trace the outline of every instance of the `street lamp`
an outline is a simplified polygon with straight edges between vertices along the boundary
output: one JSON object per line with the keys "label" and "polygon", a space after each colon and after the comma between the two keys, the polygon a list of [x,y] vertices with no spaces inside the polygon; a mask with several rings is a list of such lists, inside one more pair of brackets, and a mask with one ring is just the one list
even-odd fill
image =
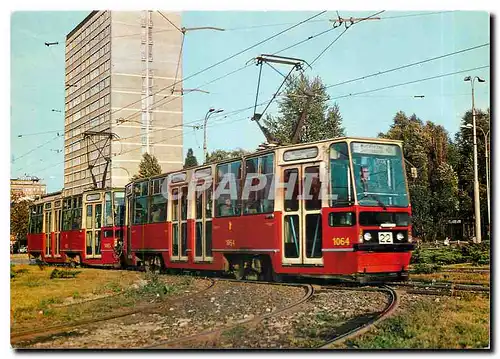
{"label": "street lamp", "polygon": [[207,155],[207,132],[206,130],[207,126],[207,122],[210,116],[214,113],[219,113],[225,111],[222,109],[215,110],[214,108],[210,108],[206,114],[204,122],[204,143],[203,147],[204,155],[203,163],[207,162],[206,161]]}
{"label": "street lamp", "polygon": [[[481,127],[477,127],[480,129],[484,136],[485,144],[485,150],[486,170],[486,174],[487,194],[487,198],[488,220],[488,234],[490,237],[490,226],[491,222],[490,217],[490,199],[489,178],[489,159],[488,138],[490,133],[489,129],[486,133]],[[462,125],[461,128],[471,129],[473,128],[473,124],[468,124],[466,125]]]}
{"label": "street lamp", "polygon": [[470,81],[471,85],[472,93],[472,106],[473,132],[474,166],[474,201],[475,225],[476,243],[481,243],[481,230],[480,207],[479,189],[478,172],[477,145],[476,127],[476,123],[474,101],[474,82],[476,79],[480,82],[485,82],[485,80],[477,76],[472,77],[467,75],[464,79],[465,82]]}

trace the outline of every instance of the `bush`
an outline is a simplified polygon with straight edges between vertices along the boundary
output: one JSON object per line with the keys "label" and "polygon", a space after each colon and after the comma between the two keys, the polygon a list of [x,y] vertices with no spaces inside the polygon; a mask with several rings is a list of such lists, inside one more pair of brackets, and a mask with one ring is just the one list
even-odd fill
{"label": "bush", "polygon": [[490,263],[490,246],[488,242],[484,242],[477,244],[470,244],[462,247],[462,254],[467,260],[475,265],[482,265]]}
{"label": "bush", "polygon": [[56,268],[51,272],[50,279],[61,278],[74,278],[82,271],[63,270],[59,270]]}
{"label": "bush", "polygon": [[156,273],[152,272],[146,272],[146,278],[147,282],[144,286],[140,288],[140,294],[151,294],[162,297],[166,294],[173,292],[176,289],[172,286],[167,285],[160,280],[160,276]]}
{"label": "bush", "polygon": [[442,268],[437,264],[419,263],[413,266],[412,272],[416,274],[429,274],[437,272]]}

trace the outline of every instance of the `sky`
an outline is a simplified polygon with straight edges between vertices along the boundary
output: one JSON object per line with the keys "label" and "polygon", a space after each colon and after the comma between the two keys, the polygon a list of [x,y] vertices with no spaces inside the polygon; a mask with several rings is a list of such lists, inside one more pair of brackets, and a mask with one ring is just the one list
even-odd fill
{"label": "sky", "polygon": [[[89,13],[80,11],[48,12],[14,12],[11,17],[11,177],[34,175],[44,179],[48,191],[60,190],[63,184],[63,137],[64,111],[64,41],[66,34]],[[387,131],[398,111],[444,126],[452,136],[459,130],[461,116],[471,107],[471,87],[463,78],[468,75],[483,77],[487,83],[475,83],[475,108],[486,109],[490,104],[490,68],[477,69],[426,81],[422,79],[490,65],[490,49],[488,45],[476,49],[404,69],[328,88],[329,105],[338,104],[348,136],[376,137],[378,133]],[[354,24],[330,46],[305,74],[309,76],[319,76],[327,86],[488,43],[490,39],[489,14],[485,12],[433,11],[386,11],[379,15],[380,19]],[[236,111],[254,105],[259,67],[250,65],[222,79],[201,88],[209,93],[196,92],[186,93],[183,98],[184,126],[184,155],[191,147],[200,161],[202,157],[203,130],[191,128],[188,124],[199,124],[210,107],[221,108],[225,111],[212,116],[207,127],[208,150],[242,148],[253,151],[265,139],[256,124],[248,119],[254,110]],[[183,52],[183,74],[185,78],[320,12],[265,12],[249,11],[227,12],[187,11],[182,14],[183,27],[216,26],[226,31],[203,30],[187,32]],[[248,61],[261,54],[271,54],[333,27],[329,19],[337,18],[336,11],[329,11],[269,41],[185,81],[183,88],[197,88],[208,82],[245,66]],[[303,59],[310,63],[345,30],[340,27],[278,54]],[[284,78],[269,67],[263,67],[259,102],[269,100]],[[375,12],[342,10],[338,12],[342,18],[370,16]],[[265,113],[276,114],[278,107],[275,101]],[[43,44],[47,41],[60,43],[49,47]],[[286,73],[290,68],[278,65],[279,70]],[[416,83],[401,86],[392,86],[412,81]],[[28,136],[40,132],[50,133]]]}

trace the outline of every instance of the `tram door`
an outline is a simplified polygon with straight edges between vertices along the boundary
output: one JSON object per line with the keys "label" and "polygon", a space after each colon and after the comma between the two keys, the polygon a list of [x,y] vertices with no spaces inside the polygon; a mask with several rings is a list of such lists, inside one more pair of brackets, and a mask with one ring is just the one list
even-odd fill
{"label": "tram door", "polygon": [[52,248],[52,241],[51,234],[53,230],[52,219],[52,214],[51,203],[46,203],[45,205],[44,218],[45,224],[44,222],[45,234],[45,256],[52,256],[51,252]]}
{"label": "tram door", "polygon": [[300,265],[307,264],[320,265],[323,263],[322,250],[321,194],[320,167],[319,162],[282,167],[281,178],[283,182],[282,197],[284,211],[283,216],[282,260],[284,264]]}
{"label": "tram door", "polygon": [[211,261],[212,259],[212,203],[213,189],[211,187],[200,193],[197,192],[195,211],[195,261]]}
{"label": "tram door", "polygon": [[171,205],[172,221],[172,235],[171,258],[173,260],[187,260],[188,252],[189,251],[187,237],[187,220],[188,198],[188,186],[181,186],[172,188],[172,201],[170,201]]}
{"label": "tram door", "polygon": [[86,258],[101,258],[101,249],[100,247],[101,241],[102,209],[102,203],[88,203],[86,206]]}
{"label": "tram door", "polygon": [[54,213],[55,215],[55,224],[54,229],[55,235],[54,233],[55,238],[54,253],[55,257],[60,255],[60,233],[61,227],[62,211],[59,207],[59,209],[55,209]]}

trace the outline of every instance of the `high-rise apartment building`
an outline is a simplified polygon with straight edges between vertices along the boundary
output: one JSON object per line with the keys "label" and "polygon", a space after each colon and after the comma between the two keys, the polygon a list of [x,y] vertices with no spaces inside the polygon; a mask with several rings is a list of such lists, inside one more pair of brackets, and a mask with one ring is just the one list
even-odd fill
{"label": "high-rise apartment building", "polygon": [[[143,154],[147,152],[156,156],[164,172],[182,168],[182,110],[181,83],[174,86],[177,91],[172,91],[174,82],[182,80],[182,61],[179,56],[183,34],[158,12],[148,11],[93,11],[66,36],[66,74],[64,195],[74,195],[94,186],[94,178],[99,188],[106,172],[104,187],[123,187],[137,171]],[[176,27],[181,28],[181,17],[179,13],[162,12]]]}

